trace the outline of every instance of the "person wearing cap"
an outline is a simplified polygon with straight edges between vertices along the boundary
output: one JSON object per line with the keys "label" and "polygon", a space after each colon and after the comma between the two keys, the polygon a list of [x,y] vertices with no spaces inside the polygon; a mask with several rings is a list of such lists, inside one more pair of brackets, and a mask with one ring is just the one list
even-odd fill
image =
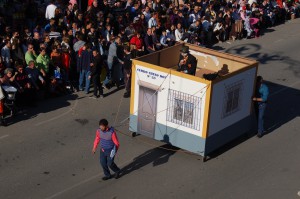
{"label": "person wearing cap", "polygon": [[261,138],[265,132],[264,127],[264,116],[268,98],[269,94],[269,90],[266,84],[263,83],[263,79],[262,76],[258,76],[256,82],[256,95],[253,99],[253,100],[255,103],[256,112],[258,123],[258,128],[257,137]]}
{"label": "person wearing cap", "polygon": [[178,65],[178,71],[188,74],[193,75],[195,75],[196,71],[197,64],[197,60],[194,56],[189,53],[189,47],[187,46],[183,46],[180,52],[181,52]]}

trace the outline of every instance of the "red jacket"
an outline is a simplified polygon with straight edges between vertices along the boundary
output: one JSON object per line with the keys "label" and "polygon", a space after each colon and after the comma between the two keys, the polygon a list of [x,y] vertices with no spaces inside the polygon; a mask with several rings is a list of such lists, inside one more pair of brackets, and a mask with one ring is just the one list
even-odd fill
{"label": "red jacket", "polygon": [[[118,150],[120,145],[115,131],[112,133],[112,140],[115,145],[116,145],[116,149]],[[96,132],[96,136],[94,142],[94,149],[96,149],[99,143],[101,138],[100,139],[100,134],[98,130]]]}
{"label": "red jacket", "polygon": [[142,49],[143,45],[143,41],[142,38],[138,38],[137,36],[133,36],[130,41],[131,46],[132,45],[135,45],[136,47],[136,49]]}
{"label": "red jacket", "polygon": [[92,6],[94,0],[88,0],[88,6]]}

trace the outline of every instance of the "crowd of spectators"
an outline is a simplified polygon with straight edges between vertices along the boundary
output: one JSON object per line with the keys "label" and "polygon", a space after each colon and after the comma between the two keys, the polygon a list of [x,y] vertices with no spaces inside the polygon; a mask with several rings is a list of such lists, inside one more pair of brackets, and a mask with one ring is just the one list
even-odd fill
{"label": "crowd of spectators", "polygon": [[[90,84],[91,76],[103,76],[104,72],[103,87],[108,89],[114,85],[118,87],[124,83],[124,73],[123,68],[125,55],[124,50],[125,45],[127,54],[131,52],[132,58],[154,52],[173,45],[177,42],[186,42],[201,46],[210,47],[218,42],[247,38],[259,37],[262,29],[274,26],[299,16],[299,0],[147,0],[45,0],[39,1],[29,0],[25,1],[9,0],[0,8],[0,35],[1,39],[0,46],[1,50],[0,67],[0,84],[9,84],[17,88],[19,104],[31,104],[38,98],[57,96],[67,93],[70,88],[84,90],[88,95]],[[19,10],[23,10],[23,15],[11,15]],[[94,92],[94,97],[104,96],[100,87],[100,95]],[[99,86],[98,79],[92,81]],[[98,68],[93,70],[94,63]],[[125,96],[129,96],[129,90]]]}

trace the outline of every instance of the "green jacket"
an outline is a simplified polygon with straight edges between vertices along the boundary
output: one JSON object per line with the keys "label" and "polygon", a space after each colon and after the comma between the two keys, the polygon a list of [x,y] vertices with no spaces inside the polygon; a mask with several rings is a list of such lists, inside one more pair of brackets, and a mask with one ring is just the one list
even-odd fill
{"label": "green jacket", "polygon": [[25,59],[27,66],[31,60],[36,61],[36,55],[32,54],[34,53],[29,53],[28,50],[25,55]]}
{"label": "green jacket", "polygon": [[49,71],[50,59],[51,58],[47,55],[42,56],[41,53],[36,59],[37,67],[39,70],[43,69],[47,74]]}

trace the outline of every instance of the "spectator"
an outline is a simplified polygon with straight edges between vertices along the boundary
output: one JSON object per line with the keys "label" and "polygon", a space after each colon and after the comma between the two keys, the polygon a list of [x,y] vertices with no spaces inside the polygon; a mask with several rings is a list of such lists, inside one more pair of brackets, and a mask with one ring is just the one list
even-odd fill
{"label": "spectator", "polygon": [[176,28],[174,24],[172,24],[170,28],[171,29],[167,29],[167,37],[171,39],[171,40],[175,45],[175,38],[176,40],[175,34],[175,30]]}
{"label": "spectator", "polygon": [[63,81],[59,81],[61,80],[56,78],[52,76],[50,78],[49,89],[49,93],[50,97],[55,97],[60,96],[64,94],[65,94],[66,91],[64,86],[62,82]]}
{"label": "spectator", "polygon": [[62,60],[61,49],[60,44],[58,45],[53,45],[51,55],[50,54],[51,61],[54,67],[61,67],[62,65]]}
{"label": "spectator", "polygon": [[155,52],[154,41],[153,42],[152,29],[150,28],[148,28],[147,32],[144,39],[145,43],[146,51],[149,53]]}
{"label": "spectator", "polygon": [[43,77],[41,76],[39,71],[35,66],[35,62],[34,60],[30,60],[28,63],[28,65],[25,70],[26,70],[26,72],[30,80],[31,84],[32,85],[33,85],[36,90],[40,90],[41,86],[45,85],[45,81]]}
{"label": "spectator", "polygon": [[119,38],[117,37],[114,42],[111,43],[109,47],[107,62],[108,68],[107,76],[105,81],[104,82],[105,86],[107,87],[110,80],[111,80],[113,64],[114,63],[114,59],[117,55],[117,45]]}
{"label": "spectator", "polygon": [[136,35],[131,38],[130,42],[131,48],[131,52],[132,50],[134,55],[135,54],[137,56],[142,56],[144,53],[144,48],[143,39],[141,38],[141,34],[139,31]]}
{"label": "spectator", "polygon": [[78,34],[77,39],[78,37],[78,40],[75,44],[74,42],[73,51],[74,49],[75,53],[79,53],[77,52],[81,49],[79,48],[82,48],[85,44],[87,42],[83,41],[83,37],[82,34]]}
{"label": "spectator", "polygon": [[116,55],[113,59],[113,73],[112,78],[113,82],[112,86],[113,85],[115,84],[118,89],[122,83],[122,80],[124,80],[123,74],[123,70],[124,58],[124,50],[121,41],[120,37],[116,37],[115,41],[116,49]]}
{"label": "spectator", "polygon": [[[91,72],[90,67],[90,66],[92,62],[92,56],[91,45],[89,44],[85,44],[83,47],[83,49],[77,65],[77,69],[80,75],[79,78],[79,89],[83,91],[84,85],[85,87],[85,93],[87,94],[89,93],[90,85],[90,81],[89,77]],[[85,81],[85,86],[84,83],[84,79]]]}
{"label": "spectator", "polygon": [[166,47],[171,46],[171,42],[170,38],[167,37],[167,33],[165,29],[164,31],[163,29],[162,34],[160,38],[160,45],[161,43],[162,47]]}
{"label": "spectator", "polygon": [[11,48],[11,44],[10,40],[6,40],[5,42],[5,46],[1,49],[1,58],[2,56],[3,63],[6,68],[10,68],[12,63],[11,54],[10,52]]}
{"label": "spectator", "polygon": [[148,28],[156,27],[157,25],[157,13],[153,13],[151,18],[149,19],[148,24]]}
{"label": "spectator", "polygon": [[17,74],[15,78],[15,86],[18,90],[18,92],[16,98],[17,100],[17,104],[20,106],[25,105],[34,106],[35,104],[36,97],[36,93],[33,87],[27,74],[25,73],[24,68],[22,65],[18,65],[16,68],[17,70]]}
{"label": "spectator", "polygon": [[47,55],[46,50],[47,49],[43,48],[40,50],[40,54],[37,57],[36,61],[37,65],[37,67],[42,74],[44,78],[49,77],[50,63],[50,57]]}
{"label": "spectator", "polygon": [[39,53],[41,40],[40,39],[40,34],[38,32],[34,32],[32,42],[31,42],[33,46],[34,50],[37,54]]}
{"label": "spectator", "polygon": [[15,77],[14,73],[12,68],[6,68],[4,71],[4,76],[0,78],[0,84],[5,85],[12,85],[10,84],[14,81]]}
{"label": "spectator", "polygon": [[125,98],[126,98],[130,97],[131,89],[131,80],[132,64],[132,60],[133,56],[130,51],[130,47],[129,46],[125,46],[124,49],[125,56],[124,57],[124,73],[125,91],[126,91],[123,96]]}
{"label": "spectator", "polygon": [[177,27],[175,31],[175,41],[177,41],[177,42],[181,40],[183,36],[183,34],[184,32],[180,23],[179,24],[178,22]]}
{"label": "spectator", "polygon": [[148,22],[152,16],[151,15],[151,14],[149,6],[146,6],[144,12],[143,13],[145,17],[146,22],[148,23]]}
{"label": "spectator", "polygon": [[37,56],[35,50],[34,52],[34,47],[31,43],[30,45],[29,43],[27,51],[25,55],[25,60],[27,65],[29,65],[30,60],[31,61],[34,61],[35,63],[36,59]]}
{"label": "spectator", "polygon": [[71,56],[70,49],[63,45],[62,48],[62,53],[61,58],[62,58],[61,63],[61,65],[62,63],[61,68],[64,72],[64,78],[66,82],[69,82],[70,72],[71,63],[72,61]]}
{"label": "spectator", "polygon": [[[92,53],[93,53],[93,61],[91,64],[91,72],[89,78],[90,80],[91,78],[94,86],[94,94],[90,97],[95,99],[98,98],[100,95],[100,98],[103,98],[103,89],[100,81],[100,77],[102,69],[103,64],[103,60],[101,56],[97,50],[95,48]],[[99,90],[99,94],[98,96],[98,92]]]}
{"label": "spectator", "polygon": [[57,8],[56,4],[55,6],[54,4],[55,0],[50,0],[50,4],[47,6],[45,14],[45,18],[48,20],[55,18],[55,11]]}

